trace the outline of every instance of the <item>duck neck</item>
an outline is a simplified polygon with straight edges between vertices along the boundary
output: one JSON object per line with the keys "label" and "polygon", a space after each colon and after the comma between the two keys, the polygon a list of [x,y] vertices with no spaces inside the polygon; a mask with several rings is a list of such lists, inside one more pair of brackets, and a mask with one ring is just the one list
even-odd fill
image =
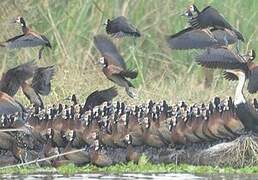
{"label": "duck neck", "polygon": [[22,31],[25,35],[29,30],[27,26],[26,25],[25,21],[22,21],[21,23]]}
{"label": "duck neck", "polygon": [[243,89],[245,82],[245,74],[241,72],[238,78],[239,78],[239,81],[236,89],[235,96],[235,102],[236,106],[237,104],[246,103],[245,97],[244,97],[243,93]]}

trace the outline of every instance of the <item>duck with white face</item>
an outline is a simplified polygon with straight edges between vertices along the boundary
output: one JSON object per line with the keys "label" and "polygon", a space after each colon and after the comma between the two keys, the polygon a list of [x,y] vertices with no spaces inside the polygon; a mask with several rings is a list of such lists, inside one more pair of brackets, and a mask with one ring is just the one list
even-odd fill
{"label": "duck with white face", "polygon": [[123,58],[119,53],[116,47],[111,40],[106,37],[102,35],[98,35],[94,37],[94,43],[97,48],[100,52],[102,56],[98,61],[97,63],[101,65],[102,69],[102,71],[106,77],[108,79],[113,82],[119,86],[124,87],[128,95],[133,98],[137,98],[137,94],[133,91],[134,86],[128,79],[128,78],[132,79],[136,78],[138,74],[138,70],[134,70],[128,69]]}
{"label": "duck with white face", "polygon": [[195,5],[190,5],[188,9],[181,15],[184,16],[185,16],[190,19],[197,16],[199,12],[199,11]]}
{"label": "duck with white face", "polygon": [[104,167],[109,166],[113,164],[113,161],[104,149],[102,149],[102,145],[99,140],[100,139],[96,139],[91,146],[90,155],[90,159],[91,163],[97,166]]}
{"label": "duck with white face", "polygon": [[237,36],[237,39],[243,41],[244,43],[244,38],[242,34],[240,32],[230,25],[224,17],[224,16],[219,13],[216,9],[210,6],[205,7],[202,11],[199,11],[197,7],[194,4],[189,6],[184,14],[182,14],[182,15],[187,17],[190,25],[192,28],[197,29],[211,28],[220,29],[225,31],[229,31]]}
{"label": "duck with white face", "polygon": [[31,30],[31,29],[27,27],[25,20],[22,16],[18,16],[17,18],[16,16],[14,23],[19,23],[22,28],[22,30],[23,34],[19,35],[9,39],[3,43],[0,44],[0,47],[5,47],[10,49],[19,48],[25,48],[41,46],[41,48],[39,51],[39,58],[40,60],[42,56],[42,52],[44,48],[45,47],[52,48],[52,47],[47,37],[41,34]]}
{"label": "duck with white face", "polygon": [[123,16],[119,16],[119,17],[112,19],[113,20],[107,19],[104,23],[104,25],[106,29],[106,33],[110,35],[115,38],[122,38],[126,36],[136,37],[140,37],[141,35],[141,34],[137,28],[130,22],[129,22],[127,18]]}

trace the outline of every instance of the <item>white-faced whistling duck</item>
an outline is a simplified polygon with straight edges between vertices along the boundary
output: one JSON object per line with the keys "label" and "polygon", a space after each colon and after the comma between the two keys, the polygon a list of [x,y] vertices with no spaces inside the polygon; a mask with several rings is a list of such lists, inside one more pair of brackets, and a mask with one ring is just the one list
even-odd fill
{"label": "white-faced whistling duck", "polygon": [[143,139],[145,143],[146,144],[152,147],[155,147],[159,148],[166,145],[162,137],[158,131],[158,130],[155,126],[153,120],[151,123],[151,120],[147,117],[146,116],[143,120]]}
{"label": "white-faced whistling duck", "polygon": [[[205,67],[210,68],[232,69],[240,69],[246,73],[246,77],[249,78],[249,82],[247,88],[250,93],[254,93],[257,92],[258,88],[257,79],[256,77],[258,73],[258,69],[257,64],[256,64],[252,61],[256,58],[256,54],[254,50],[249,50],[247,54],[243,55],[241,55],[232,51],[227,48],[210,48],[206,50],[205,50],[203,54],[197,56],[196,59],[197,63]],[[237,80],[237,77],[230,73],[224,71],[224,75],[226,79],[231,80]]]}
{"label": "white-faced whistling duck", "polygon": [[234,44],[237,40],[237,37],[229,31],[218,29],[212,28],[214,29],[195,29],[191,27],[189,27],[175,34],[168,37],[167,39],[167,43],[168,43],[170,48],[173,49],[181,50],[192,49],[204,49],[209,47],[213,47],[226,46],[230,44]]}
{"label": "white-faced whistling duck", "polygon": [[125,87],[125,89],[127,93],[130,97],[135,98],[136,96],[134,92],[133,92],[131,88],[134,88],[133,84],[128,80],[125,78],[135,79],[139,73],[135,70],[131,70],[127,69],[126,65],[123,58],[121,56],[112,42],[104,36],[100,35],[94,37],[94,43],[101,53],[103,57],[100,58],[98,63],[101,64],[103,72],[108,79],[120,86]]}
{"label": "white-faced whistling duck", "polygon": [[141,35],[137,28],[128,21],[126,17],[122,16],[120,16],[112,20],[108,19],[107,20],[104,24],[105,26],[106,24],[106,32],[112,36],[116,38],[120,38],[126,36],[140,37]]}
{"label": "white-faced whistling duck", "polygon": [[232,31],[235,33],[239,40],[244,41],[244,39],[241,33],[230,25],[222,15],[214,8],[210,6],[208,6],[205,8],[200,12],[196,6],[195,5],[191,5],[184,14],[187,18],[188,16],[189,24],[190,24],[192,28],[197,29],[210,28],[212,27],[222,29],[227,29]]}
{"label": "white-faced whistling duck", "polygon": [[236,111],[237,115],[247,130],[251,130],[257,133],[258,131],[258,114],[254,107],[247,102],[243,94],[243,90],[246,78],[246,73],[241,70],[237,69],[233,69],[235,70],[226,70],[226,71],[235,75],[236,76],[237,76],[239,82],[238,83],[235,93],[235,98],[234,103],[236,107]]}
{"label": "white-faced whistling duck", "polygon": [[141,153],[137,152],[134,148],[133,145],[133,141],[132,143],[133,139],[132,136],[129,134],[128,133],[125,137],[125,141],[127,145],[127,154],[126,159],[127,161],[131,161],[135,163],[138,163],[139,159],[140,159]]}
{"label": "white-faced whistling duck", "polygon": [[7,40],[6,42],[0,44],[0,46],[12,49],[17,48],[22,48],[31,47],[42,46],[42,47],[39,51],[39,58],[40,60],[42,56],[42,52],[45,46],[46,47],[52,48],[50,43],[46,36],[40,34],[31,30],[31,29],[27,27],[26,23],[23,17],[19,16],[15,19],[15,23],[19,23],[21,25],[23,34],[21,35],[19,35]]}
{"label": "white-faced whistling duck", "polygon": [[6,93],[10,96],[14,96],[17,92],[20,87],[23,83],[24,82],[32,77],[33,77],[36,67],[34,59],[33,61],[28,62],[20,65],[14,68],[10,69],[5,73],[2,76],[0,84],[0,90]]}
{"label": "white-faced whistling duck", "polygon": [[107,89],[101,90],[97,90],[91,93],[87,98],[83,107],[82,112],[83,113],[89,110],[94,108],[94,107],[103,104],[101,103],[112,101],[112,99],[116,97],[118,95],[117,91],[115,87],[112,87]]}
{"label": "white-faced whistling duck", "polygon": [[46,67],[41,67],[36,69],[34,74],[33,76],[32,83],[31,85],[26,82],[25,81],[22,85],[22,90],[25,95],[33,105],[42,108],[40,109],[44,109],[44,105],[42,100],[40,96],[41,95],[45,96],[49,94],[51,90],[51,79],[53,78],[54,74],[55,71],[54,66],[50,66]]}
{"label": "white-faced whistling duck", "polygon": [[[66,159],[68,159],[74,163],[74,164],[79,165],[84,165],[90,162],[90,157],[89,152],[85,151],[81,151],[79,152],[66,155],[65,156]],[[64,150],[64,152],[68,152],[73,150],[77,150],[76,149],[72,144],[74,139],[75,139],[76,134],[73,130],[69,130],[71,131],[67,132],[66,137],[68,141],[68,143]]]}
{"label": "white-faced whistling duck", "polygon": [[112,165],[113,163],[112,159],[107,155],[107,150],[106,152],[103,148],[102,150],[103,146],[100,142],[99,139],[96,139],[91,147],[90,153],[90,157],[91,163],[97,166],[103,167]]}

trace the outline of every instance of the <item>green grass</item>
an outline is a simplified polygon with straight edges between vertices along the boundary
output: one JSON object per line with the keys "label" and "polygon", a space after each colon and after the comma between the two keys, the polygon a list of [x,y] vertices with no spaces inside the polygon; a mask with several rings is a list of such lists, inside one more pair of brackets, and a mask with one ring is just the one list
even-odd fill
{"label": "green grass", "polygon": [[[204,89],[202,85],[204,78],[202,68],[195,63],[193,58],[197,51],[173,51],[169,49],[165,41],[165,36],[179,31],[185,27],[187,23],[184,17],[179,16],[190,4],[195,3],[201,9],[208,5],[211,5],[218,9],[228,20],[231,24],[239,29],[245,35],[246,43],[240,47],[243,52],[250,48],[256,49],[256,45],[258,40],[258,27],[256,21],[258,17],[257,11],[258,1],[248,0],[247,1],[235,0],[219,1],[221,0],[197,1],[189,0],[185,1],[177,0],[165,0],[161,1],[151,0],[109,0],[105,1],[97,0],[79,0],[75,1],[61,0],[51,1],[47,0],[41,1],[36,0],[19,2],[14,0],[1,2],[0,9],[1,12],[0,23],[1,32],[0,37],[0,42],[20,33],[21,33],[20,27],[9,22],[17,15],[22,15],[26,20],[28,25],[34,30],[45,34],[50,40],[54,49],[45,51],[43,55],[43,59],[38,62],[41,65],[57,64],[57,73],[53,82],[53,86],[51,95],[43,99],[47,103],[54,103],[74,93],[83,99],[91,92],[95,90],[109,87],[114,84],[106,79],[99,68],[93,63],[101,56],[95,48],[92,40],[95,34],[105,33],[103,25],[102,25],[106,18],[110,18],[122,15],[127,16],[138,28],[143,34],[143,38],[137,39],[135,47],[132,39],[114,40],[129,67],[137,67],[139,71],[139,77],[133,82],[136,86],[139,94],[139,99],[136,101],[129,98],[121,87],[119,90],[119,95],[118,99],[133,103],[137,103],[145,101],[149,99],[159,100],[164,99],[173,102],[181,100],[186,100],[192,103],[211,100],[216,94],[223,98],[234,95],[235,84],[230,83],[222,79],[220,71],[216,71],[215,80],[211,89]],[[7,51],[4,49],[0,49],[0,72],[4,72],[8,69],[33,58],[37,57],[38,48],[26,49]],[[25,103],[29,103],[20,92],[16,98]]]}
{"label": "green grass", "polygon": [[69,164],[58,168],[44,167],[40,168],[33,165],[17,168],[12,168],[0,170],[0,174],[24,174],[24,175],[28,174],[49,173],[56,173],[66,175],[72,175],[80,173],[111,173],[115,174],[128,173],[180,173],[203,174],[247,174],[258,173],[258,166],[248,167],[236,169],[229,167],[221,168],[217,167],[205,166],[196,166],[184,164],[177,165],[175,164],[163,164],[155,165],[145,161],[138,164],[134,164],[130,162],[126,164],[119,164],[103,168],[97,167],[92,165],[88,165],[81,167],[74,166],[73,164]]}

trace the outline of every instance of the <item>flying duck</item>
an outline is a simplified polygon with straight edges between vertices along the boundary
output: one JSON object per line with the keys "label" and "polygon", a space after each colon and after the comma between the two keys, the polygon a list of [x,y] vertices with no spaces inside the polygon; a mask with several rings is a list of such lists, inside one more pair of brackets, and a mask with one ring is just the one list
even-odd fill
{"label": "flying duck", "polygon": [[108,19],[107,18],[106,22],[103,24],[106,25],[106,32],[112,36],[116,38],[121,38],[127,36],[140,37],[141,35],[138,29],[128,21],[126,17],[122,16],[120,16],[112,20]]}
{"label": "flying duck", "polygon": [[10,39],[9,39],[3,43],[0,43],[0,46],[5,47],[10,49],[19,48],[24,48],[31,47],[42,46],[40,50],[39,51],[39,58],[40,60],[42,56],[42,52],[45,46],[46,47],[52,48],[52,47],[49,41],[46,36],[43,35],[33,31],[29,28],[27,26],[25,21],[23,17],[19,16],[15,19],[15,23],[19,23],[21,25],[23,34],[16,36]]}
{"label": "flying duck", "polygon": [[[249,78],[249,82],[247,88],[250,93],[254,93],[258,91],[258,81],[256,77],[258,74],[258,65],[252,62],[256,58],[256,54],[254,50],[249,50],[247,54],[242,55],[222,46],[221,48],[210,48],[206,50],[201,54],[196,57],[196,61],[201,65],[208,68],[232,69],[240,69],[244,72],[246,73],[246,77]],[[226,71],[225,73],[224,71],[224,77],[229,80],[235,80],[239,79],[233,74]]]}
{"label": "flying duck", "polygon": [[112,87],[107,89],[101,90],[97,90],[93,92],[88,96],[86,100],[83,108],[83,112],[87,111],[94,108],[94,107],[102,104],[102,103],[110,101],[118,95],[117,91],[115,87]]}
{"label": "flying duck", "polygon": [[213,47],[226,46],[230,44],[233,44],[238,41],[236,35],[229,30],[215,29],[217,28],[209,29],[195,29],[191,27],[189,27],[175,34],[168,37],[167,38],[167,44],[168,42],[170,48],[173,49],[181,50],[190,49],[204,49],[209,47]]}
{"label": "flying duck", "polygon": [[55,73],[55,69],[54,66],[49,66],[45,67],[41,67],[36,69],[31,84],[29,84],[26,82],[25,81],[22,85],[22,90],[24,94],[35,107],[39,107],[43,109],[44,107],[44,105],[40,95],[45,96],[49,95],[49,94],[51,90],[51,81]]}
{"label": "flying duck", "polygon": [[232,31],[235,33],[239,40],[244,41],[244,37],[243,36],[239,31],[232,27],[220,13],[214,8],[210,6],[208,6],[201,11],[199,11],[197,7],[195,5],[191,5],[184,14],[188,19],[189,21],[190,26],[194,28],[195,29],[200,29],[214,27],[214,28],[227,29]]}
{"label": "flying duck", "polygon": [[10,96],[14,96],[17,92],[20,86],[27,80],[33,77],[36,67],[35,60],[22,64],[17,66],[17,67],[10,69],[5,73],[3,73],[0,83],[0,91],[7,93]]}
{"label": "flying duck", "polygon": [[133,84],[126,78],[135,79],[139,73],[135,70],[131,70],[127,69],[126,65],[123,58],[121,56],[115,46],[109,39],[102,35],[98,35],[94,37],[94,41],[95,45],[100,52],[102,56],[97,63],[101,64],[104,75],[110,80],[120,86],[125,87],[125,89],[128,95],[133,98],[136,96],[132,90],[131,88],[134,88]]}

